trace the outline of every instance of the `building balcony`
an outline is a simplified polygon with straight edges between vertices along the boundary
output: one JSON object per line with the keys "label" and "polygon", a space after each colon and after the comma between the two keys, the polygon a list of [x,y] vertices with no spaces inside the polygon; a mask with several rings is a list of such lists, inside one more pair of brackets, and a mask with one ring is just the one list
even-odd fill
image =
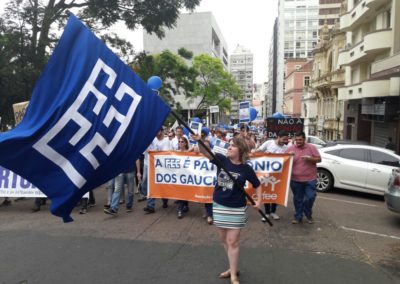
{"label": "building balcony", "polygon": [[362,41],[353,47],[343,50],[339,53],[338,61],[338,65],[341,66],[347,66],[355,64],[365,59],[367,55],[367,54],[364,50],[364,41]]}
{"label": "building balcony", "polygon": [[367,53],[374,53],[384,51],[391,48],[392,47],[392,43],[393,33],[392,29],[384,29],[380,30],[377,30],[373,32],[369,33],[364,36],[364,52]]}
{"label": "building balcony", "polygon": [[368,81],[365,81],[359,84],[352,85],[350,86],[342,87],[338,89],[338,100],[352,100],[365,98],[380,97],[385,97],[390,96],[391,91],[390,88],[390,80],[372,80]]}
{"label": "building balcony", "polygon": [[353,9],[344,14],[340,17],[340,30],[343,31],[351,31],[357,26],[366,22],[368,22],[372,20],[371,16],[372,16],[375,10],[369,8],[366,4],[366,2],[375,2],[373,1],[363,0],[365,1],[360,1]]}
{"label": "building balcony", "polygon": [[400,53],[399,53],[397,54],[396,54],[387,58],[374,62],[371,67],[371,74],[372,76],[377,73],[392,69],[400,66]]}
{"label": "building balcony", "polygon": [[366,0],[365,3],[365,5],[369,7],[371,9],[375,9],[386,4],[390,2],[392,0]]}

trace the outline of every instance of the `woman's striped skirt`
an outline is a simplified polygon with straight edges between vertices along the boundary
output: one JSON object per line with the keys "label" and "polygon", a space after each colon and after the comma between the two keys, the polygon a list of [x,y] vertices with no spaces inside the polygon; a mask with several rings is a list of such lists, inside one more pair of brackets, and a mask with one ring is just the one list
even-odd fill
{"label": "woman's striped skirt", "polygon": [[246,224],[248,219],[247,214],[247,206],[237,208],[231,207],[227,207],[214,202],[213,205],[213,221],[216,226],[221,228],[234,229],[238,229],[243,228]]}

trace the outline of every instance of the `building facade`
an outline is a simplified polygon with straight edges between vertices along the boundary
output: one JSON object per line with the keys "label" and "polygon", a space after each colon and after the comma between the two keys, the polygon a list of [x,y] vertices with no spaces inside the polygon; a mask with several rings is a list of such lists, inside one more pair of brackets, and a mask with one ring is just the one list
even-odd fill
{"label": "building facade", "polygon": [[313,72],[312,76],[311,85],[315,93],[317,101],[317,112],[316,121],[318,122],[316,135],[328,140],[338,140],[343,138],[343,125],[344,103],[338,100],[338,88],[343,87],[345,71],[338,64],[339,51],[345,47],[346,39],[345,33],[340,31],[338,21],[331,29],[326,20],[324,25],[320,31],[320,40],[313,52],[314,56]]}
{"label": "building facade", "polygon": [[277,66],[278,66],[278,18],[276,18],[274,23],[273,32],[271,40],[271,44],[269,48],[268,61],[268,78],[267,91],[264,108],[265,108],[266,117],[270,116],[277,111],[276,107],[279,103],[281,106],[283,102],[283,98],[277,103],[278,84],[277,80],[278,78],[277,74],[278,70]]}
{"label": "building facade", "polygon": [[343,1],[343,13],[340,18],[340,29],[346,33],[346,47],[339,54],[339,65],[345,68],[345,85],[338,90],[338,99],[344,102],[345,106],[344,119],[345,124],[344,133],[344,138],[354,140],[363,140],[378,146],[385,146],[390,136],[396,145],[396,151],[399,152],[399,115],[400,103],[399,99],[400,89],[400,0],[368,0],[364,1],[356,0]]}
{"label": "building facade", "polygon": [[292,58],[286,60],[286,68],[285,86],[286,86],[285,90],[284,99],[283,114],[292,117],[301,117],[301,101],[303,94],[305,88],[310,86],[312,67],[313,61],[305,58]]}
{"label": "building facade", "polygon": [[319,29],[321,29],[326,23],[331,31],[339,19],[341,8],[342,0],[319,0]]}
{"label": "building facade", "polygon": [[304,118],[304,131],[306,135],[311,135],[316,136],[317,134],[317,117],[318,112],[317,105],[317,98],[316,94],[312,88],[310,87],[305,87],[303,91],[303,95],[301,99],[301,117]]}
{"label": "building facade", "polygon": [[[251,102],[253,99],[253,53],[248,49],[238,44],[236,48],[230,56],[229,65],[229,70],[232,75],[235,79],[237,83],[240,87],[242,91],[242,100],[249,101]],[[231,101],[231,119],[238,120],[238,109],[239,101]]]}
{"label": "building facade", "polygon": [[[220,59],[224,67],[228,72],[228,46],[212,13],[210,12],[198,12],[200,13],[180,14],[178,19],[174,28],[165,30],[165,36],[161,39],[144,31],[143,34],[143,43],[144,51],[150,54],[158,54],[165,50],[169,50],[172,52],[177,53],[180,48],[184,48],[192,52],[194,56],[201,54],[206,54]],[[200,102],[199,97],[188,101],[183,94],[175,94],[174,98],[176,103],[179,103],[183,110],[187,111],[189,119],[192,110],[196,110]]]}
{"label": "building facade", "polygon": [[285,88],[284,81],[286,76],[285,71],[285,60],[291,58],[312,58],[312,49],[316,46],[318,38],[319,8],[319,0],[279,0],[278,37],[278,47],[277,80],[277,88],[276,111],[283,112],[283,95],[285,92]]}

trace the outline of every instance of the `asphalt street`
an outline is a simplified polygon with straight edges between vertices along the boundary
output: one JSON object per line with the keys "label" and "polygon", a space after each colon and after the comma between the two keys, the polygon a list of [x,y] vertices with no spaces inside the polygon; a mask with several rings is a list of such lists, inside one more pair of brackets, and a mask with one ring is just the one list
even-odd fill
{"label": "asphalt street", "polygon": [[[31,199],[15,202],[10,206],[0,208],[0,247],[1,251],[0,274],[0,283],[229,283],[229,281],[218,279],[218,274],[226,269],[228,264],[214,227],[207,224],[203,218],[203,205],[191,204],[189,213],[181,220],[176,219],[175,206],[171,200],[169,208],[163,209],[158,201],[156,214],[144,215],[142,209],[145,204],[136,202],[133,213],[126,213],[123,205],[117,218],[101,212],[106,190],[98,188],[95,192],[97,205],[85,215],[79,215],[77,210],[73,213],[74,222],[66,224],[49,213],[46,206],[41,212],[33,213],[29,210],[33,203]],[[261,222],[257,212],[251,209],[249,225],[241,232],[240,283],[400,283],[400,216],[388,211],[381,198],[368,195],[350,194],[338,191],[330,194],[320,194],[315,205],[315,224],[291,225],[293,209],[290,201],[288,208],[278,208],[281,220],[275,222],[272,228]]]}

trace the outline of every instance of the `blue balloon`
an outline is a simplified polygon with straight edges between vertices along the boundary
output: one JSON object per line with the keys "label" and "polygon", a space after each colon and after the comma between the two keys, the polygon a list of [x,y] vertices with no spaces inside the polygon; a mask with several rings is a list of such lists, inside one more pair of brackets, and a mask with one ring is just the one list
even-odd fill
{"label": "blue balloon", "polygon": [[198,117],[194,117],[190,119],[195,122],[201,123],[201,119]]}
{"label": "blue balloon", "polygon": [[202,127],[202,133],[203,131],[206,135],[207,136],[208,136],[210,131],[208,127]]}
{"label": "blue balloon", "polygon": [[254,121],[256,119],[257,115],[257,110],[255,108],[251,107],[250,108],[250,121]]}
{"label": "blue balloon", "polygon": [[162,85],[162,81],[160,77],[156,76],[152,76],[148,79],[147,84],[152,90],[158,90],[160,89]]}
{"label": "blue balloon", "polygon": [[285,117],[282,113],[278,112],[274,113],[274,115],[273,113],[272,118],[281,119],[285,118]]}

